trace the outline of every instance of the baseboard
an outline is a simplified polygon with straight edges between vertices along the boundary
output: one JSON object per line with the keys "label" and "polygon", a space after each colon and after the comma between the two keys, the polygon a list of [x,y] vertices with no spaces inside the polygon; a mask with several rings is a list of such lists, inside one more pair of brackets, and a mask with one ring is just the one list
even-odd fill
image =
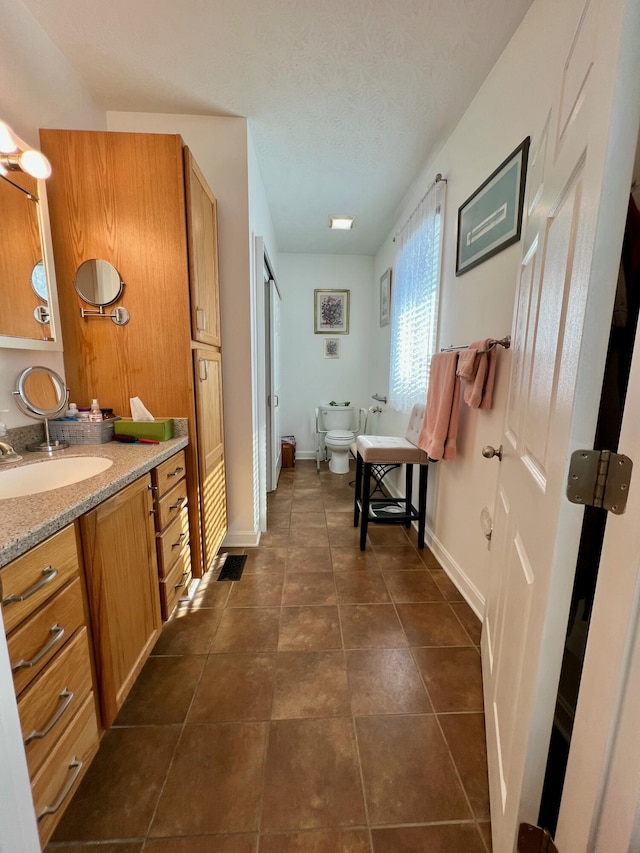
{"label": "baseboard", "polygon": [[[425,531],[425,543],[435,555],[443,569],[479,619],[483,620],[485,600],[476,587],[452,556],[435,535],[432,529],[427,525]],[[390,482],[385,481],[385,486],[392,497],[400,498],[405,496]],[[417,521],[413,521],[412,525],[417,532]]]}
{"label": "baseboard", "polygon": [[228,531],[223,541],[222,546],[224,548],[234,548],[257,547],[259,543],[260,534],[254,530],[249,531],[238,531],[232,532]]}
{"label": "baseboard", "polygon": [[314,450],[309,450],[307,451],[296,451],[296,457],[295,455],[296,460],[316,460],[316,454]]}
{"label": "baseboard", "polygon": [[485,600],[477,588],[443,545],[428,527],[425,535],[430,548],[449,577],[479,619],[483,620]]}

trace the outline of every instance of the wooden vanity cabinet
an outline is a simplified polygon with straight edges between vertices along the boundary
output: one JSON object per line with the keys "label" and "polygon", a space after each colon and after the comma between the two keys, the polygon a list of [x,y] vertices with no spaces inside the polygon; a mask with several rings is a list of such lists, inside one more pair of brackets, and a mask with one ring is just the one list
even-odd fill
{"label": "wooden vanity cabinet", "polygon": [[[128,416],[130,398],[138,395],[155,416],[188,417],[190,443],[185,454],[192,571],[197,578],[211,566],[226,532],[226,499],[223,455],[221,382],[216,382],[216,394],[204,389],[194,366],[193,350],[221,364],[216,199],[179,135],[88,131],[41,130],[41,148],[53,165],[47,189],[63,339],[66,380],[77,401],[90,401],[98,392],[101,404]],[[127,326],[81,318],[82,301],[73,286],[77,267],[88,258],[101,258],[115,265],[125,285],[117,305],[128,309],[131,318]],[[209,469],[209,423],[216,422],[216,451],[222,460],[206,485],[201,483],[202,472]]]}
{"label": "wooden vanity cabinet", "polygon": [[46,844],[98,748],[100,729],[95,695],[90,633],[82,567],[75,525],[70,525],[0,570],[0,595],[22,731],[41,843]]}
{"label": "wooden vanity cabinet", "polygon": [[192,578],[186,482],[185,477],[185,455],[183,450],[168,459],[152,471],[152,481],[155,505],[155,523],[161,611],[163,619],[168,619],[179,599],[188,591]]}
{"label": "wooden vanity cabinet", "polygon": [[80,527],[94,642],[102,719],[105,729],[111,726],[160,633],[161,623],[156,554],[153,502],[150,475],[145,475],[80,518]]}

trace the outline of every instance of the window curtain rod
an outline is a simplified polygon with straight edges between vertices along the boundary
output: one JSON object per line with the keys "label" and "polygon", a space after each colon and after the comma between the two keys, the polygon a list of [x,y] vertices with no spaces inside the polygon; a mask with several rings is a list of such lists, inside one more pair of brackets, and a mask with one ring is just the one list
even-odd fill
{"label": "window curtain rod", "polygon": [[447,184],[447,179],[443,177],[441,173],[437,173],[433,182],[429,186],[424,194],[420,199],[409,216],[407,218],[400,231],[396,233],[392,239],[392,242],[396,242],[397,238],[402,230],[414,215],[420,206],[429,194],[437,185],[442,183]]}

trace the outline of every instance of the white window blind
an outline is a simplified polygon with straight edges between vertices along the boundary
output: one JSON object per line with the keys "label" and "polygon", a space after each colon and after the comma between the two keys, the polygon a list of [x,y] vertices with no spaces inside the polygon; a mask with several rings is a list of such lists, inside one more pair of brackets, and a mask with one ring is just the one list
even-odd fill
{"label": "white window blind", "polygon": [[430,362],[435,349],[437,331],[443,213],[446,181],[437,181],[419,204],[396,239],[398,246],[392,290],[389,404],[395,410],[409,412],[415,403],[425,403]]}

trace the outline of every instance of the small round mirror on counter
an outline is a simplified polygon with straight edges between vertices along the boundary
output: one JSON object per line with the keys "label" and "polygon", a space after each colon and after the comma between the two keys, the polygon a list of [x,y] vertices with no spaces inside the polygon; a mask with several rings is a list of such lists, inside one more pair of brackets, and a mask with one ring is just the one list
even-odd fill
{"label": "small round mirror on counter", "polygon": [[47,367],[38,366],[24,369],[19,375],[16,382],[16,388],[13,392],[17,406],[25,415],[45,421],[45,442],[27,446],[27,450],[45,452],[64,448],[68,446],[67,442],[50,442],[48,420],[59,416],[67,408],[69,393],[64,380],[54,371]]}
{"label": "small round mirror on counter", "polygon": [[31,284],[34,291],[40,300],[46,303],[48,302],[48,291],[47,286],[46,273],[43,260],[39,260],[33,267],[31,275]]}
{"label": "small round mirror on counter", "polygon": [[111,304],[119,298],[122,292],[124,284],[119,273],[111,263],[100,259],[91,259],[82,263],[77,269],[74,283],[76,291],[84,301],[94,306],[103,306]]}

